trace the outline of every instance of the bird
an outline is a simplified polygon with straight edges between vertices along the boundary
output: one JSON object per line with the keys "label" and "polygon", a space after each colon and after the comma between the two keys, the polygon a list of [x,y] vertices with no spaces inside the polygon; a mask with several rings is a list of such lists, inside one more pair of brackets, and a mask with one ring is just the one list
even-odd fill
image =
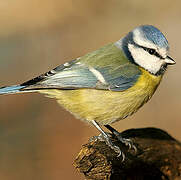
{"label": "bird", "polygon": [[119,132],[110,125],[113,123],[122,120],[133,114],[149,100],[153,95],[160,83],[164,74],[167,69],[168,65],[172,65],[176,63],[169,55],[169,45],[167,39],[160,30],[152,25],[140,25],[128,33],[122,38],[115,42],[107,44],[99,49],[61,65],[39,76],[18,85],[7,86],[0,88],[0,94],[10,94],[36,92],[41,93],[48,97],[56,99],[59,104],[71,113],[77,118],[94,126],[100,131],[101,135],[96,138],[102,140],[120,156],[122,154],[124,160],[125,156],[121,149],[113,143],[109,133],[105,132],[101,126],[105,127],[124,144],[132,148],[132,147],[136,149],[131,140],[123,138]]}

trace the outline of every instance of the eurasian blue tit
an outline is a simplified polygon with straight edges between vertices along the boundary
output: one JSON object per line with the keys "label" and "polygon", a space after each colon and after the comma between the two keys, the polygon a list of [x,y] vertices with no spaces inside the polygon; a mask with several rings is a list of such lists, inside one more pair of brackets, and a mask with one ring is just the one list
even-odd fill
{"label": "eurasian blue tit", "polygon": [[94,125],[101,133],[104,140],[110,147],[120,154],[122,153],[119,147],[116,146],[111,140],[109,136],[100,126],[104,126],[108,129],[123,143],[132,147],[134,146],[129,139],[122,138],[120,133],[110,126],[110,124],[123,119],[133,114],[149,100],[152,96],[160,83],[168,65],[175,64],[175,61],[168,55],[169,47],[168,42],[165,37],[156,27],[149,25],[143,25],[136,28],[121,39],[114,43],[111,43],[95,51],[59,66],[52,70],[35,78],[21,84],[7,87],[2,87],[0,90],[0,94],[12,94],[30,92],[37,92],[42,93],[51,98],[55,98],[59,104],[81,120]]}

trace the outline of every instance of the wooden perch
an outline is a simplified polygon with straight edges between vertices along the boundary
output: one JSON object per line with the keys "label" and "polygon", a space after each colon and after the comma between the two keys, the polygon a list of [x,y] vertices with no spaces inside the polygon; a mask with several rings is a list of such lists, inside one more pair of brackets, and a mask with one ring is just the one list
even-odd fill
{"label": "wooden perch", "polygon": [[99,180],[159,180],[177,180],[181,179],[181,143],[174,139],[169,134],[162,130],[154,128],[145,128],[141,129],[131,129],[123,132],[122,135],[125,138],[130,138],[133,142],[137,149],[136,153],[132,150],[130,150],[122,144],[115,139],[113,139],[115,144],[119,146],[124,153],[126,157],[124,162],[122,162],[122,157],[117,157],[117,154],[111,149],[103,142],[98,141],[90,142],[84,145],[83,146],[75,161],[74,160],[74,165],[80,172],[84,174],[86,179]]}

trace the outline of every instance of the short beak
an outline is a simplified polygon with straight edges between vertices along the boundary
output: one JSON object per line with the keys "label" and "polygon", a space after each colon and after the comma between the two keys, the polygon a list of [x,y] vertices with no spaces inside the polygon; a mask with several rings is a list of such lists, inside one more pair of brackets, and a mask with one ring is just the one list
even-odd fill
{"label": "short beak", "polygon": [[165,59],[165,61],[168,65],[172,65],[177,63],[171,58],[172,57],[167,56]]}

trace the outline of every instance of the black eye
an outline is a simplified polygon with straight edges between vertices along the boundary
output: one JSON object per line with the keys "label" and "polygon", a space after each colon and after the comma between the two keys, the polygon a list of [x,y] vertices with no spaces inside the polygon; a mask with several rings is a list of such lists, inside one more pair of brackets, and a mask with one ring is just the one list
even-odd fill
{"label": "black eye", "polygon": [[154,54],[155,54],[156,51],[154,49],[150,49],[148,50],[149,54],[153,55]]}

